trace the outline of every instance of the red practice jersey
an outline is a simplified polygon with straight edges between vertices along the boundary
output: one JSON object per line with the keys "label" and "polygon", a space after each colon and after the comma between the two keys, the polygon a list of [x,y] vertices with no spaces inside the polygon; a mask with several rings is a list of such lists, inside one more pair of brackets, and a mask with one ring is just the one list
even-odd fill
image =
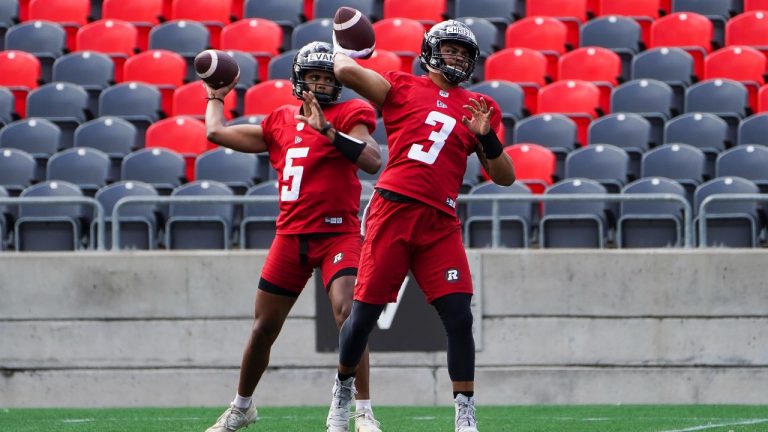
{"label": "red practice jersey", "polygon": [[[360,204],[361,186],[357,176],[357,166],[348,159],[324,136],[302,122],[294,120],[301,107],[285,105],[275,110],[262,121],[264,137],[268,150],[270,162],[277,172],[280,201],[280,213],[277,220],[277,234],[296,234],[342,232],[354,232],[360,229],[358,215]],[[327,120],[339,131],[347,133],[357,124],[364,124],[371,133],[375,129],[376,114],[371,105],[359,99],[325,106],[323,110]]]}
{"label": "red practice jersey", "polygon": [[462,116],[472,116],[463,105],[471,105],[470,98],[477,100],[482,96],[494,111],[491,118],[491,129],[498,130],[501,120],[501,113],[497,104],[489,97],[458,87],[443,91],[426,76],[418,77],[398,71],[390,71],[382,75],[392,85],[381,108],[389,144],[389,160],[376,186],[416,199],[455,216],[456,201],[466,168],[468,155],[475,151],[478,142],[476,136],[461,122]]}

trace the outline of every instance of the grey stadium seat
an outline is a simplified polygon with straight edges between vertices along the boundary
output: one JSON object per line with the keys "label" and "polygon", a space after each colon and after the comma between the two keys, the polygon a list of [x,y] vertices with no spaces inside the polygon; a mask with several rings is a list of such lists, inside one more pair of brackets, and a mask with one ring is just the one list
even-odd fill
{"label": "grey stadium seat", "polygon": [[[279,203],[276,198],[275,203],[265,203],[245,204],[243,218],[240,229],[240,247],[246,249],[268,249],[272,243],[275,236],[277,215],[279,215]],[[271,180],[254,186],[246,192],[246,196],[273,196],[278,199],[278,182]]]}
{"label": "grey stadium seat", "polygon": [[706,162],[706,157],[703,151],[691,145],[680,143],[671,143],[656,148],[644,154],[641,166],[641,177],[665,177],[676,181],[685,187],[689,201],[693,205],[693,195],[695,188],[704,181],[704,177]]}
{"label": "grey stadium seat", "polygon": [[[234,212],[232,204],[200,204],[196,203],[188,204],[172,203],[170,207],[169,218],[166,224],[165,241],[167,249],[229,249],[230,247]],[[210,197],[233,196],[234,194],[231,189],[222,183],[206,180],[199,180],[181,186],[175,189],[172,194],[173,197],[187,196]]]}
{"label": "grey stadium seat", "polygon": [[[499,201],[500,234],[500,247],[511,248],[528,248],[533,215],[533,207],[532,202],[521,202]],[[468,202],[467,207],[467,219],[464,225],[465,243],[471,248],[487,248],[492,246],[492,202]],[[531,195],[530,189],[522,183],[515,183],[508,187],[500,186],[490,181],[476,186],[470,190],[468,194],[502,194]]]}
{"label": "grey stadium seat", "polygon": [[73,146],[73,140],[74,130],[81,124],[93,116],[89,110],[89,96],[86,90],[79,85],[66,82],[55,82],[36,88],[27,95],[27,116],[45,118],[58,125],[61,131],[60,148],[69,148]]}
{"label": "grey stadium seat", "polygon": [[[542,218],[539,225],[539,245],[543,248],[600,248],[604,247],[607,224],[605,218],[605,202],[601,200],[593,201],[571,201],[545,202]],[[556,194],[605,194],[607,190],[599,183],[590,179],[572,178],[563,180],[551,186],[545,191],[545,195]]]}
{"label": "grey stadium seat", "polygon": [[[157,245],[157,204],[126,204],[121,207],[118,217],[120,224],[120,249],[139,249],[144,250],[155,249]],[[122,198],[136,196],[154,197],[158,195],[157,191],[149,184],[137,181],[120,181],[99,189],[94,198],[101,203],[104,208],[106,221],[106,231],[105,245],[108,249],[112,248],[112,235],[113,223],[112,214],[116,203]],[[92,245],[96,240],[96,227],[92,224],[91,229]]]}
{"label": "grey stadium seat", "polygon": [[111,164],[109,178],[110,182],[120,180],[120,170],[123,157],[135,149],[137,132],[135,126],[123,118],[108,116],[102,116],[82,124],[74,132],[74,147],[88,147],[100,150],[110,156]]}
{"label": "grey stadium seat", "polygon": [[15,148],[29,153],[37,162],[37,166],[34,179],[38,181],[45,179],[45,168],[48,158],[59,150],[61,138],[61,130],[57,125],[48,120],[41,118],[24,118],[26,119],[16,121],[0,129],[0,148]]}
{"label": "grey stadium seat", "polygon": [[[744,247],[755,247],[758,243],[758,235],[761,228],[757,202],[753,201],[737,201],[733,202],[716,202],[708,205],[706,218],[707,246]],[[696,225],[703,223],[701,218],[700,209],[702,202],[708,197],[715,194],[759,194],[759,188],[751,181],[738,177],[719,177],[700,185],[695,192],[695,207],[697,212]],[[700,244],[702,239],[698,238]]]}
{"label": "grey stadium seat", "polygon": [[[40,205],[26,204],[19,205],[19,211],[14,230],[14,243],[17,251],[55,251],[76,250],[81,248],[82,222],[85,218],[85,212],[80,204],[57,204]],[[82,192],[73,184],[61,181],[47,181],[29,187],[21,193],[20,197],[82,197]]]}
{"label": "grey stadium seat", "polygon": [[632,113],[613,113],[594,120],[590,125],[588,131],[588,145],[601,143],[614,145],[623,148],[630,156],[629,176],[636,179],[640,177],[640,163],[643,153],[649,149],[651,126],[647,120],[638,114]]}
{"label": "grey stadium seat", "polygon": [[82,147],[64,150],[53,155],[48,161],[46,180],[56,180],[69,182],[77,186],[85,195],[94,196],[96,191],[107,184],[109,171],[111,163],[108,155],[100,150],[87,147]]}
{"label": "grey stadium seat", "polygon": [[[679,203],[670,201],[650,201],[625,201],[621,203],[620,217],[618,221],[616,238],[618,247],[623,248],[651,248],[675,246],[683,246],[683,205]],[[674,181],[663,177],[646,177],[629,184],[622,190],[622,194],[676,194],[685,199],[686,195],[685,187]]]}

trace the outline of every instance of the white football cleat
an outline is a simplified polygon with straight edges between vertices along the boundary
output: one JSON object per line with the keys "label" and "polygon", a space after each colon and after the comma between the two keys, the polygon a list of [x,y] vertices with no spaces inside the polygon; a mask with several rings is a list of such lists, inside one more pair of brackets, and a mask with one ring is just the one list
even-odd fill
{"label": "white football cleat", "polygon": [[251,403],[250,407],[243,412],[232,404],[230,406],[218,419],[215,424],[206,430],[206,432],[233,432],[245,428],[249,425],[257,420],[258,416],[258,412],[253,403]]}
{"label": "white football cleat", "polygon": [[353,416],[355,419],[355,432],[382,432],[380,428],[380,423],[374,418],[372,410],[368,409],[363,409],[365,410],[355,412]]}
{"label": "white football cleat", "polygon": [[462,394],[458,394],[455,399],[455,421],[456,425],[455,432],[478,432],[475,413],[475,401],[474,397],[468,397]]}
{"label": "white football cleat", "polygon": [[356,392],[354,386],[354,377],[351,377],[344,381],[340,381],[337,376],[335,382],[333,389],[333,399],[329,411],[326,424],[326,432],[347,432],[349,423],[350,414],[349,410],[353,399]]}

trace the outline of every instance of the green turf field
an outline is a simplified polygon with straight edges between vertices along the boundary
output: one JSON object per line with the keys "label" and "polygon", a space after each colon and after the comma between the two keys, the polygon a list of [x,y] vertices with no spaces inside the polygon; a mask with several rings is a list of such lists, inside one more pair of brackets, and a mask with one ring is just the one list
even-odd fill
{"label": "green turf field", "polygon": [[[480,406],[478,411],[479,431],[484,432],[691,432],[697,431],[716,432],[768,432],[768,406],[516,406],[510,407]],[[222,411],[218,408],[147,409],[0,409],[0,432],[203,432]],[[453,432],[453,407],[375,407],[376,414],[385,432]],[[274,432],[324,431],[325,407],[279,408],[266,407],[260,411],[260,419],[246,430],[250,432],[267,431]]]}

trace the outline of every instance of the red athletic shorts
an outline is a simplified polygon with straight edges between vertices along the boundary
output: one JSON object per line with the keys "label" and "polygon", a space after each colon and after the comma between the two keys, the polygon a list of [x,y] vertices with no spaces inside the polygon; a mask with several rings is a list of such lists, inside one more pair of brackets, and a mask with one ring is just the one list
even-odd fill
{"label": "red athletic shorts", "polygon": [[321,237],[313,237],[313,235],[277,234],[268,253],[261,275],[262,279],[279,289],[286,290],[297,294],[301,293],[312,274],[314,268],[320,267],[325,288],[329,288],[330,284],[335,278],[345,275],[356,275],[359,261],[361,245],[361,238],[359,232],[355,232]]}
{"label": "red athletic shorts", "polygon": [[428,205],[418,202],[399,202],[388,200],[375,193],[371,202],[365,224],[365,232],[355,292],[355,299],[366,303],[383,304],[396,301],[398,292],[406,275],[410,269],[429,303],[448,294],[473,292],[470,272],[463,243],[460,223],[457,218]]}

